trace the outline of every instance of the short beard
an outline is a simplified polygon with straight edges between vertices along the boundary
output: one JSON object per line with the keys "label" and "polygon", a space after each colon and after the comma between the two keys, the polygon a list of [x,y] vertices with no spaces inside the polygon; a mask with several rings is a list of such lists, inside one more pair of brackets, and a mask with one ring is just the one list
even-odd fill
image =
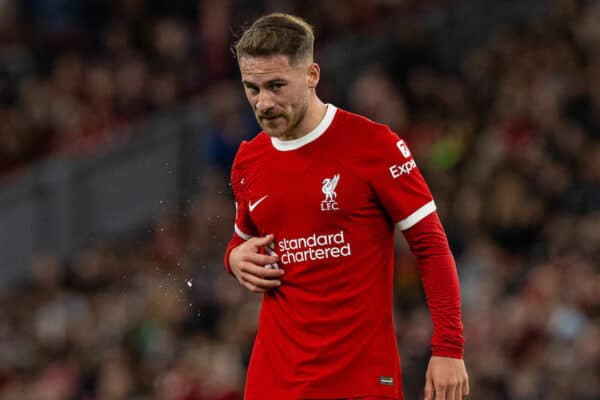
{"label": "short beard", "polygon": [[[285,115],[284,118],[288,119],[289,123],[288,129],[280,135],[276,137],[282,140],[290,137],[290,133],[297,129],[300,124],[306,115],[308,108],[308,96],[304,96],[299,98],[297,102],[292,105],[292,110],[291,110],[295,117],[293,120],[289,120],[289,115]],[[264,126],[261,122],[260,118],[256,116],[257,121],[261,127],[269,136],[273,137],[266,128],[266,123]]]}
{"label": "short beard", "polygon": [[294,113],[296,117],[294,121],[290,121],[290,126],[287,132],[292,132],[300,125],[301,121],[305,118],[308,108],[308,96],[303,96],[298,102],[293,105],[292,110],[294,110],[296,106],[298,111]]}

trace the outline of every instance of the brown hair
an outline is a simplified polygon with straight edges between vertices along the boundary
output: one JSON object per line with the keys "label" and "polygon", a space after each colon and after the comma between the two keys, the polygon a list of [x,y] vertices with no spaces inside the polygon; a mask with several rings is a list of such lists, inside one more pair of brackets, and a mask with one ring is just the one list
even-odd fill
{"label": "brown hair", "polygon": [[238,60],[243,56],[258,57],[263,56],[284,55],[288,56],[290,65],[306,59],[313,61],[313,55],[314,36],[313,27],[300,17],[281,13],[273,13],[259,18],[248,28],[243,33],[240,39],[234,45],[232,49]]}

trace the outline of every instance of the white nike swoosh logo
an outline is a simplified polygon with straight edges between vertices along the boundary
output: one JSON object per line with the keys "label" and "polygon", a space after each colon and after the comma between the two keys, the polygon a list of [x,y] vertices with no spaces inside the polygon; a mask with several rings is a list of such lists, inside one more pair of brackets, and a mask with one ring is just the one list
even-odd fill
{"label": "white nike swoosh logo", "polygon": [[251,212],[264,200],[269,196],[267,195],[264,196],[258,200],[253,204],[253,203],[249,201],[248,206],[249,204],[249,211]]}

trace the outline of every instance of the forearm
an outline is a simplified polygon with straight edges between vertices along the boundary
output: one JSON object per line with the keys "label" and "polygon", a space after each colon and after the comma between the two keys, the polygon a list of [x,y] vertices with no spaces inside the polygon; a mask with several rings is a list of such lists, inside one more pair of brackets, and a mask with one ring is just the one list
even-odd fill
{"label": "forearm", "polygon": [[438,356],[462,358],[464,343],[461,316],[460,290],[455,261],[450,251],[447,239],[437,213],[435,211],[411,228],[403,232],[411,249],[417,260],[434,328],[434,333],[432,339],[432,354]]}
{"label": "forearm", "polygon": [[224,256],[224,265],[227,272],[233,275],[232,270],[231,272],[230,257],[231,251],[238,246],[244,242],[246,241],[240,237],[235,233],[234,233],[232,238],[229,242],[226,249]]}

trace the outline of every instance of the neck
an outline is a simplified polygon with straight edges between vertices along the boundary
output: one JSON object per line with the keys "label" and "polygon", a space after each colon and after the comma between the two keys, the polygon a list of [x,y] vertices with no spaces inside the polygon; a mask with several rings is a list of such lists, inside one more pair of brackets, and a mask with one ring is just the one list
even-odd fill
{"label": "neck", "polygon": [[301,138],[313,130],[314,130],[324,117],[327,109],[327,105],[321,101],[318,97],[314,96],[309,103],[304,117],[293,131],[286,134],[278,138],[281,140],[291,140]]}

